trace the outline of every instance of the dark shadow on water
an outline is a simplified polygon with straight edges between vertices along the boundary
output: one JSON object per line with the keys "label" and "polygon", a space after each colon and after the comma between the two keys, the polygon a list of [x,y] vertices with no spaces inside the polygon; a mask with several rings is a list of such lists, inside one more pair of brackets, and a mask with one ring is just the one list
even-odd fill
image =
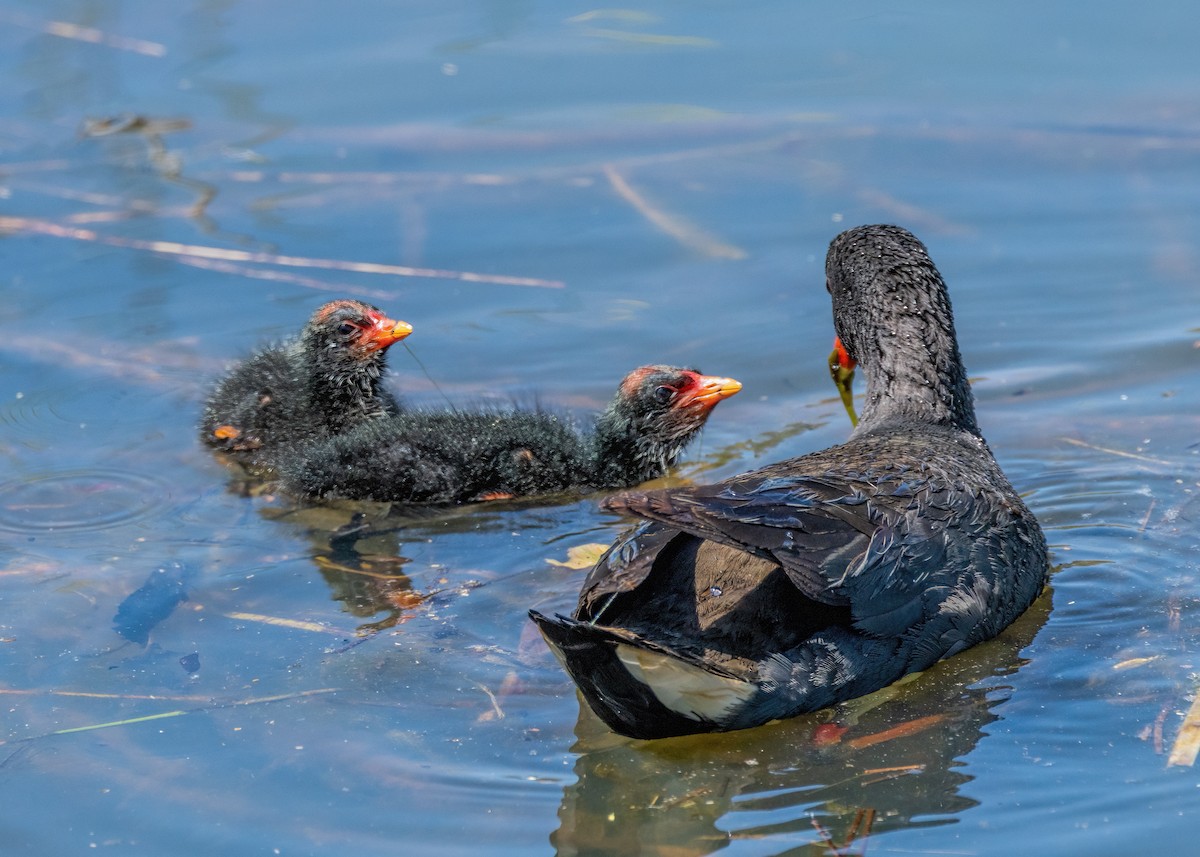
{"label": "dark shadow on water", "polygon": [[1012,693],[1004,680],[1027,662],[1020,657],[1050,616],[1051,592],[1047,591],[1017,622],[996,639],[980,645],[914,678],[834,709],[739,732],[654,741],[633,741],[614,735],[583,706],[576,728],[576,782],[565,789],[559,811],[560,827],[549,837],[558,855],[705,855],[747,839],[761,843],[758,854],[826,853],[829,840],[842,847],[838,854],[860,854],[867,841],[845,842],[860,809],[874,810],[872,837],[891,830],[952,824],[960,813],[978,804],[967,789],[972,779],[962,762],[1001,714],[997,709]]}
{"label": "dark shadow on water", "polygon": [[152,571],[144,583],[121,601],[113,618],[113,629],[118,635],[131,642],[141,645],[146,645],[154,628],[170,616],[181,603],[188,600],[187,589],[195,574],[195,568],[174,562]]}

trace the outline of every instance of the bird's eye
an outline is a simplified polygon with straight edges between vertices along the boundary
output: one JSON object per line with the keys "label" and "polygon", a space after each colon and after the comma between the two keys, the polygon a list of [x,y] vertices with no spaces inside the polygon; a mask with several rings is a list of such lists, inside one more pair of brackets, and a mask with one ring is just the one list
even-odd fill
{"label": "bird's eye", "polygon": [[666,404],[672,400],[677,391],[668,386],[659,386],[654,391],[654,397],[657,402],[661,404]]}
{"label": "bird's eye", "polygon": [[351,322],[344,322],[339,326],[338,330],[341,335],[347,336],[357,331],[359,328]]}

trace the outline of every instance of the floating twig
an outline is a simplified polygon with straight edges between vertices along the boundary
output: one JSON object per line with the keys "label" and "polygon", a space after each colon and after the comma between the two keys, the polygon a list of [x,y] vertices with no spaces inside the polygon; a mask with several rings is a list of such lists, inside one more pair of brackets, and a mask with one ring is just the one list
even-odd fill
{"label": "floating twig", "polygon": [[476,686],[486,694],[490,701],[492,706],[492,712],[487,712],[490,716],[485,719],[504,719],[505,714],[500,705],[496,695],[487,687],[483,683],[476,682]]}
{"label": "floating twig", "polygon": [[915,719],[882,731],[850,740],[844,743],[854,749],[860,749],[888,741],[913,735],[931,728],[945,719],[947,715],[937,714]]}
{"label": "floating twig", "polygon": [[661,810],[684,806],[694,805],[700,800],[709,797],[712,793],[712,789],[707,786],[698,786],[679,796],[663,800],[661,794],[656,794],[649,803],[647,808]]}
{"label": "floating twig", "polygon": [[252,267],[224,261],[183,256],[178,256],[177,261],[197,268],[249,278],[266,280],[274,282],[284,282],[319,291],[336,293],[384,301],[395,297],[394,293],[340,283],[332,283],[283,271]]}
{"label": "floating twig", "polygon": [[164,701],[211,702],[211,696],[189,695],[127,694],[105,693],[81,691],[23,689],[0,689],[0,695],[19,696],[53,696],[76,697],[99,699]]}
{"label": "floating twig", "polygon": [[660,46],[709,48],[716,47],[718,43],[709,38],[697,36],[676,35],[644,33],[606,28],[589,27],[582,30],[585,35],[630,43]]}
{"label": "floating twig", "polygon": [[62,735],[126,725],[179,716],[188,713],[185,709],[166,712],[121,720],[55,730],[46,735]]}
{"label": "floating twig", "polygon": [[856,813],[846,836],[840,844],[834,842],[831,835],[820,823],[815,817],[811,818],[812,823],[826,848],[837,857],[848,857],[848,848],[861,836],[863,844],[859,852],[859,857],[864,857],[867,843],[876,814],[876,810],[869,808],[860,808]]}
{"label": "floating twig", "polygon": [[1156,504],[1157,498],[1151,498],[1151,501],[1141,522],[1138,532],[1143,533],[1146,531],[1151,515]]}
{"label": "floating twig", "polygon": [[268,625],[312,632],[330,634],[338,636],[350,636],[351,632],[308,621],[291,619],[260,614],[241,612],[232,612],[225,615],[229,618],[242,621],[255,622]]}
{"label": "floating twig", "polygon": [[441,279],[542,288],[562,288],[566,285],[561,281],[441,269],[436,269],[344,260],[281,255],[165,241],[146,240],[99,234],[95,231],[64,226],[42,219],[0,216],[0,232],[36,234],[96,243],[172,256],[277,265],[288,267],[303,267],[381,275]]}
{"label": "floating twig", "polygon": [[1162,655],[1153,655],[1155,656],[1137,657],[1126,659],[1112,665],[1112,669],[1115,671],[1130,669],[1142,666],[1160,659]]}
{"label": "floating twig", "polygon": [[337,562],[324,555],[313,555],[312,560],[321,569],[345,574],[349,574],[387,581],[398,581],[407,578],[402,572],[381,572],[360,568],[356,568],[346,564]]}
{"label": "floating twig", "polygon": [[139,39],[105,33],[97,28],[83,26],[68,22],[51,20],[45,21],[23,15],[7,13],[2,18],[12,24],[36,30],[46,34],[72,40],[101,45],[131,52],[150,57],[159,58],[166,56],[167,48],[162,44]]}
{"label": "floating twig", "polygon": [[604,174],[615,191],[640,214],[656,227],[685,246],[710,257],[736,260],[746,258],[746,253],[740,248],[723,242],[676,215],[672,215],[655,207],[639,194],[610,163],[603,166]]}
{"label": "floating twig", "polygon": [[918,227],[948,235],[957,235],[970,234],[972,230],[968,227],[948,220],[934,213],[913,204],[905,202],[875,188],[861,188],[856,195],[862,203],[878,208],[895,220],[892,221],[913,224],[914,229]]}
{"label": "floating twig", "polygon": [[864,787],[878,783],[900,778],[907,775],[924,773],[926,766],[922,764],[907,765],[875,769],[866,769],[861,773],[860,786]]}
{"label": "floating twig", "polygon": [[917,763],[919,764],[913,764],[876,768],[864,769],[859,776],[887,774],[900,774],[919,773],[924,772],[926,765]]}
{"label": "floating twig", "polygon": [[225,702],[216,702],[190,709],[180,709],[116,721],[111,721],[83,726],[60,729],[39,735],[6,741],[0,740],[0,744],[28,742],[48,737],[122,726],[213,710],[262,704],[338,692],[339,688],[322,688],[297,692]]}
{"label": "floating twig", "polygon": [[1091,444],[1080,440],[1068,437],[1062,437],[1061,440],[1070,444],[1100,452],[1113,455],[1160,465],[1169,465],[1170,462],[1148,456],[1123,451]]}
{"label": "floating twig", "polygon": [[126,134],[139,136],[146,145],[149,161],[162,178],[185,187],[196,195],[196,200],[187,211],[189,217],[200,219],[204,218],[207,207],[216,198],[218,190],[215,185],[182,175],[182,160],[169,151],[163,138],[165,134],[191,129],[191,121],[185,118],[162,118],[133,114],[123,114],[116,116],[85,120],[82,132],[87,137],[99,137]]}

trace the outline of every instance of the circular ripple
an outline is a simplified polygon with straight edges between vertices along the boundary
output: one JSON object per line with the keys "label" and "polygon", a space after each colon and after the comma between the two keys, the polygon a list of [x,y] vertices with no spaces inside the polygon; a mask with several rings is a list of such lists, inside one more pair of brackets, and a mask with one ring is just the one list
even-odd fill
{"label": "circular ripple", "polygon": [[156,508],[163,508],[167,492],[164,485],[147,476],[114,470],[90,469],[33,476],[0,484],[0,529],[21,532],[73,532],[101,529],[125,524],[143,517]]}

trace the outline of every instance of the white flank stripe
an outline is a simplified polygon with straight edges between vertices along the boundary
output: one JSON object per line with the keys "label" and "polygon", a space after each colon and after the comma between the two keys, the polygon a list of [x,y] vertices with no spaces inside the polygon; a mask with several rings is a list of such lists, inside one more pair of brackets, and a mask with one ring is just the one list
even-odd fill
{"label": "white flank stripe", "polygon": [[704,719],[718,721],[748,699],[755,691],[754,684],[714,675],[670,656],[618,643],[616,650],[618,657],[634,679],[647,686],[664,706],[677,713],[695,720]]}

